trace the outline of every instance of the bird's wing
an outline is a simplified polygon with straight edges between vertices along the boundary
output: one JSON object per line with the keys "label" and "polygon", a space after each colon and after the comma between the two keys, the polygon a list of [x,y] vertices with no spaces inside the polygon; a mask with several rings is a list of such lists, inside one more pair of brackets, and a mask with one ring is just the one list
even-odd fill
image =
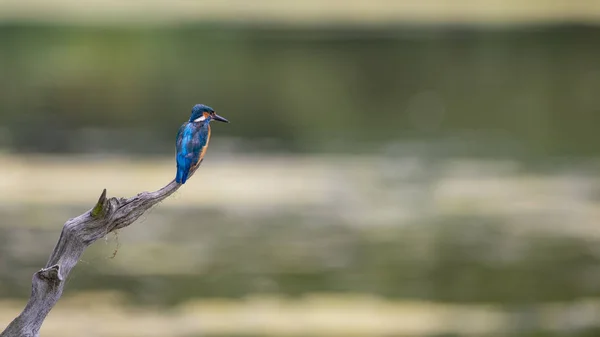
{"label": "bird's wing", "polygon": [[200,130],[195,130],[195,131],[187,145],[188,145],[188,149],[187,153],[189,154],[190,162],[190,166],[194,166],[200,159],[200,156],[202,152],[203,148],[205,144],[205,140]]}
{"label": "bird's wing", "polygon": [[176,141],[177,153],[176,159],[178,170],[187,172],[193,163],[192,159],[194,150],[193,145],[193,136],[194,130],[187,124],[189,123],[184,123],[180,128],[178,132]]}
{"label": "bird's wing", "polygon": [[210,136],[210,128],[197,128],[197,127],[186,122],[180,129],[177,136],[177,165],[179,171],[188,172],[199,165],[202,160],[206,150]]}

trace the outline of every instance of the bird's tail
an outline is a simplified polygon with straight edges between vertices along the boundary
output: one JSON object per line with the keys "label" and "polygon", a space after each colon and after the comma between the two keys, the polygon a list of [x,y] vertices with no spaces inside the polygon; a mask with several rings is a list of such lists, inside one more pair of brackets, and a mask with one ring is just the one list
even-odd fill
{"label": "bird's tail", "polygon": [[177,183],[181,184],[185,184],[186,181],[188,177],[188,173],[186,170],[179,168],[178,167],[176,177],[175,179]]}

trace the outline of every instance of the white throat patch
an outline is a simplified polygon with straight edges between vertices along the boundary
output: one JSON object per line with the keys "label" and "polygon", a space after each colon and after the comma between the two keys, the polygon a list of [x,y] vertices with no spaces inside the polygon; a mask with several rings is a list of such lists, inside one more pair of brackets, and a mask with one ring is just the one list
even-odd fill
{"label": "white throat patch", "polygon": [[205,120],[207,118],[204,116],[202,116],[194,120],[194,122],[200,122]]}

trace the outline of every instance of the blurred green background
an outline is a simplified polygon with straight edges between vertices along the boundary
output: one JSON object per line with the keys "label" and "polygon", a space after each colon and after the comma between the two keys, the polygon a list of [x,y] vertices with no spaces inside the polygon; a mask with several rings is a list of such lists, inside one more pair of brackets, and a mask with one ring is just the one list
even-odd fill
{"label": "blurred green background", "polygon": [[126,229],[91,247],[71,274],[62,299],[48,317],[42,329],[42,336],[420,336],[597,336],[600,332],[600,132],[600,7],[593,2],[545,1],[369,1],[222,1],[75,2],[67,0],[10,2],[0,2],[0,327],[10,323],[29,297],[31,275],[45,264],[65,221],[90,209],[104,187],[111,196],[126,196],[159,188],[175,178],[174,137],[195,103],[207,103],[233,123],[213,126],[213,140],[201,170],[181,190]]}

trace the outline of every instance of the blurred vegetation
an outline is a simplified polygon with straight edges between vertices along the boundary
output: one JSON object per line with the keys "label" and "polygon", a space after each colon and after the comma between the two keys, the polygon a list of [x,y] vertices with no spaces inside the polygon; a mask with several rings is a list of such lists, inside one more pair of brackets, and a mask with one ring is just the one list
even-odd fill
{"label": "blurred vegetation", "polygon": [[[507,144],[527,155],[599,155],[600,137],[595,127],[600,123],[600,96],[595,93],[600,84],[600,28],[592,26],[566,26],[534,28],[469,29],[456,27],[304,28],[234,25],[185,25],[174,27],[85,27],[3,24],[0,31],[0,146],[18,152],[37,152],[170,154],[176,128],[187,119],[192,105],[201,102],[211,105],[234,122],[220,129],[218,134],[237,137],[240,150],[248,150],[244,144],[257,143],[263,150],[369,152],[376,146],[402,140],[425,139],[429,141],[455,139],[475,140],[463,146],[469,152],[483,141]],[[490,148],[479,152],[490,154]]]}

